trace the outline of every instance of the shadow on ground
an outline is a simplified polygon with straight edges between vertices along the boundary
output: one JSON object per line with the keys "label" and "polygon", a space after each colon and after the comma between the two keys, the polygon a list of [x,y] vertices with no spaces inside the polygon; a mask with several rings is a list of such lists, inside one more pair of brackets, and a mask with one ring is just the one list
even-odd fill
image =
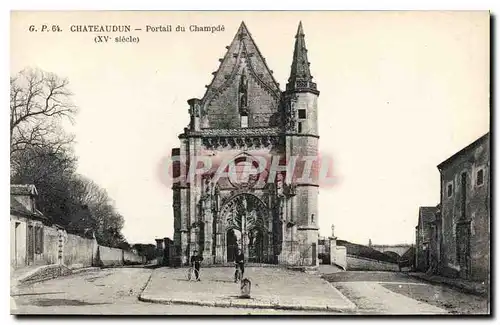
{"label": "shadow on ground", "polygon": [[81,300],[69,299],[37,299],[30,304],[41,307],[60,306],[78,306],[99,305],[104,305],[109,303],[94,303],[86,302]]}
{"label": "shadow on ground", "polygon": [[64,292],[60,291],[62,292],[48,292],[30,293],[25,293],[15,294],[11,294],[11,297],[28,296],[44,295],[57,294],[64,294]]}

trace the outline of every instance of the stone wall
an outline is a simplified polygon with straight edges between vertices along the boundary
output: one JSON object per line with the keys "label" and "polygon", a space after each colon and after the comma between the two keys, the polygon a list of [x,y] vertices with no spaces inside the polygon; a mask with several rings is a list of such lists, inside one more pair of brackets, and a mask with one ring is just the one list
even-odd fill
{"label": "stone wall", "polygon": [[[58,247],[60,238],[58,229],[53,227],[49,227],[45,226],[44,229],[44,253],[43,251],[44,259],[45,264],[59,264],[59,251]],[[57,249],[52,249],[55,247]]]}
{"label": "stone wall", "polygon": [[419,221],[416,230],[416,243],[415,268],[417,271],[426,272],[430,267],[435,268],[437,259],[437,251],[438,247],[437,242],[436,218],[438,217],[438,207],[419,207]]}
{"label": "stone wall", "polygon": [[101,266],[117,266],[122,265],[124,264],[123,257],[123,251],[120,249],[107,247],[99,245],[98,247],[99,251],[99,258]]}
{"label": "stone wall", "polygon": [[126,264],[143,264],[145,261],[145,257],[139,256],[129,251],[123,251],[123,263]]}
{"label": "stone wall", "polygon": [[[490,177],[489,137],[484,137],[467,147],[444,163],[440,165],[441,175],[442,233],[439,272],[444,276],[458,276],[478,281],[484,281],[488,279],[490,270],[490,209],[489,205],[490,199],[489,183]],[[470,234],[469,239],[470,248],[469,263],[460,263],[457,252],[457,246],[461,243],[457,238],[457,227],[465,227]],[[480,170],[483,174],[483,184],[478,184],[477,179]],[[465,193],[462,189],[462,174],[465,174]],[[462,203],[465,197],[465,211]],[[450,185],[450,193],[447,192]]]}
{"label": "stone wall", "polygon": [[340,246],[336,246],[334,251],[332,264],[336,265],[340,267],[345,270],[347,269],[347,254],[346,247]]}
{"label": "stone wall", "polygon": [[308,92],[304,92],[300,93],[297,93],[296,109],[306,109],[306,119],[298,119],[298,121],[302,123],[302,134],[312,134],[317,135],[319,130],[318,131],[317,122],[318,118],[317,107],[318,95]]}
{"label": "stone wall", "polygon": [[326,245],[328,247],[327,251],[329,252],[330,256],[330,264],[332,265],[336,265],[344,269],[345,270],[347,266],[347,251],[346,247],[342,246],[337,246],[337,238],[335,237],[330,237],[327,239],[325,239],[325,247]]}
{"label": "stone wall", "polygon": [[[309,239],[305,238],[301,241],[293,242],[283,242],[281,253],[277,257],[277,264],[284,265],[309,266],[319,266],[318,249],[317,242],[315,243]],[[307,235],[307,232],[303,232],[299,235]],[[315,250],[313,246],[316,246]]]}
{"label": "stone wall", "polygon": [[[64,240],[63,259],[65,265],[72,269],[77,268],[89,267],[94,265],[94,260],[97,254],[97,243],[95,239],[89,239],[81,237],[76,235],[70,234],[66,234]],[[51,248],[52,251],[57,249]]]}
{"label": "stone wall", "polygon": [[[313,171],[305,175],[302,175],[304,165],[303,161],[296,165],[296,171],[300,171],[298,175],[296,191],[296,195],[292,198],[292,207],[291,211],[293,220],[297,225],[289,230],[295,234],[289,236],[294,240],[306,243],[310,245],[318,243],[318,227],[319,223],[318,200],[319,189],[318,184],[317,173]],[[286,142],[287,146],[287,154],[297,157],[317,157],[318,143],[318,138],[307,136],[287,136]],[[317,254],[315,254],[317,262],[314,263],[314,258],[305,262],[310,264],[318,264]],[[315,169],[313,164],[313,170]]]}
{"label": "stone wall", "polygon": [[352,271],[350,270],[363,271],[399,271],[398,264],[383,262],[360,257],[358,256],[348,255],[346,256],[347,264],[347,270]]}
{"label": "stone wall", "polygon": [[[219,128],[235,128],[240,127],[240,118],[238,100],[238,88],[240,77],[233,79],[230,85],[222,93],[212,100],[206,109],[208,114],[202,118],[202,127]],[[274,126],[278,118],[278,100],[262,87],[258,83],[250,74],[248,81],[248,97],[249,127],[261,127]]]}
{"label": "stone wall", "polygon": [[[39,229],[44,227],[42,221],[24,217],[26,216],[11,215],[10,219],[11,229],[10,239],[11,241],[11,267],[18,268],[28,265],[42,265],[46,264],[44,258],[43,249],[41,252],[37,247],[37,238],[35,234],[40,234]],[[31,232],[32,240],[30,244],[33,252],[32,258],[28,260],[28,232]]]}
{"label": "stone wall", "polygon": [[[145,262],[143,258],[129,251],[113,248],[98,245],[96,240],[82,237],[73,234],[69,234],[65,231],[54,226],[43,225],[40,221],[33,220],[23,217],[11,215],[10,221],[11,225],[10,233],[11,241],[11,250],[10,264],[13,269],[24,267],[28,265],[62,265],[69,269],[74,269],[95,266],[110,266],[128,264],[141,264]],[[28,225],[38,226],[43,227],[43,239],[42,250],[38,252],[34,248],[33,261],[27,262],[27,235]],[[59,272],[58,269],[53,269],[49,268],[46,272]]]}
{"label": "stone wall", "polygon": [[10,247],[11,253],[10,264],[12,268],[17,268],[21,267],[25,265],[26,253],[26,231],[27,225],[25,220],[26,219],[11,215],[10,220],[10,240],[11,244]]}

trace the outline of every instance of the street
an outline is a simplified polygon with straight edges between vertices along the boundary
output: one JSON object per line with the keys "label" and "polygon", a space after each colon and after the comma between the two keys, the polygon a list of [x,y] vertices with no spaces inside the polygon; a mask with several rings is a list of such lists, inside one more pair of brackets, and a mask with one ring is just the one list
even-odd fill
{"label": "street", "polygon": [[424,311],[424,306],[434,306],[452,314],[488,314],[489,303],[487,298],[464,293],[444,286],[426,283],[418,279],[412,278],[404,273],[392,272],[380,272],[360,271],[358,272],[339,272],[334,274],[324,275],[325,279],[330,282],[348,298],[357,305],[359,312],[365,314],[415,314],[420,310]]}
{"label": "street", "polygon": [[[114,268],[82,273],[37,283],[19,288],[11,294],[11,314],[91,314],[166,315],[170,314],[181,315],[228,315],[235,314],[246,315],[250,314],[305,315],[323,314],[334,315],[334,313],[242,308],[225,308],[183,305],[169,305],[141,302],[137,298],[148,282],[153,270],[144,268]],[[462,313],[488,313],[488,299],[462,293],[451,289],[425,283],[419,280],[413,279],[402,273],[382,272],[339,272],[334,274],[324,275],[325,279],[356,305],[356,310],[348,313],[353,314]],[[168,293],[168,287],[164,291]]]}
{"label": "street", "polygon": [[137,297],[146,284],[153,270],[141,268],[116,268],[78,274],[33,284],[22,288],[11,296],[11,314],[84,314],[145,315],[227,315],[238,314],[242,315],[275,314],[283,315],[298,314],[326,314],[321,312],[314,312],[237,308],[222,308],[186,305],[168,305],[140,302]]}

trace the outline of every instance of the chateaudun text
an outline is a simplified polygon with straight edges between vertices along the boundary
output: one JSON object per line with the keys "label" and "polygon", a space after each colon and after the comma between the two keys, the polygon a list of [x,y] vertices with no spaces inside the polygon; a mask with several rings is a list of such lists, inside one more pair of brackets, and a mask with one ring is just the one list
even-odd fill
{"label": "chateaudun text", "polygon": [[176,25],[166,24],[164,25],[154,25],[136,26],[132,27],[131,25],[70,25],[69,31],[76,33],[125,33],[145,31],[148,32],[207,32],[212,33],[225,31],[224,25],[198,25],[194,24],[190,25]]}

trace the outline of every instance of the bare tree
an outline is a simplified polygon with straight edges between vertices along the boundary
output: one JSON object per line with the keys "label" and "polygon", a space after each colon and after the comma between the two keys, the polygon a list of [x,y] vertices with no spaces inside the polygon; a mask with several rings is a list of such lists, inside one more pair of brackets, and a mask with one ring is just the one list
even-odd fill
{"label": "bare tree", "polygon": [[84,187],[84,195],[82,197],[86,205],[97,207],[109,204],[110,199],[106,190],[102,188],[92,180],[87,178],[80,175],[79,178],[81,183]]}
{"label": "bare tree", "polygon": [[72,137],[67,135],[61,128],[61,123],[65,118],[72,122],[77,110],[71,99],[72,95],[68,88],[68,80],[40,70],[25,69],[10,80],[10,143],[11,165],[11,182],[35,184],[40,194],[38,205],[42,212],[50,216],[53,221],[79,234],[94,234],[100,243],[110,246],[127,245],[121,232],[124,222],[123,217],[117,212],[106,191],[98,186],[95,182],[76,173],[77,160],[72,151]]}
{"label": "bare tree", "polygon": [[63,146],[53,147],[35,147],[27,146],[24,150],[16,151],[11,157],[11,181],[15,183],[24,182],[28,182],[36,184],[44,180],[49,180],[63,174],[73,174],[76,169],[76,160],[70,147]]}
{"label": "bare tree", "polygon": [[52,73],[48,73],[38,69],[25,69],[10,79],[10,151],[11,155],[28,147],[52,147],[56,149],[72,141],[72,137],[68,137],[60,128],[60,123],[63,118],[72,119],[77,110],[71,99],[72,95],[68,88],[68,80]]}

